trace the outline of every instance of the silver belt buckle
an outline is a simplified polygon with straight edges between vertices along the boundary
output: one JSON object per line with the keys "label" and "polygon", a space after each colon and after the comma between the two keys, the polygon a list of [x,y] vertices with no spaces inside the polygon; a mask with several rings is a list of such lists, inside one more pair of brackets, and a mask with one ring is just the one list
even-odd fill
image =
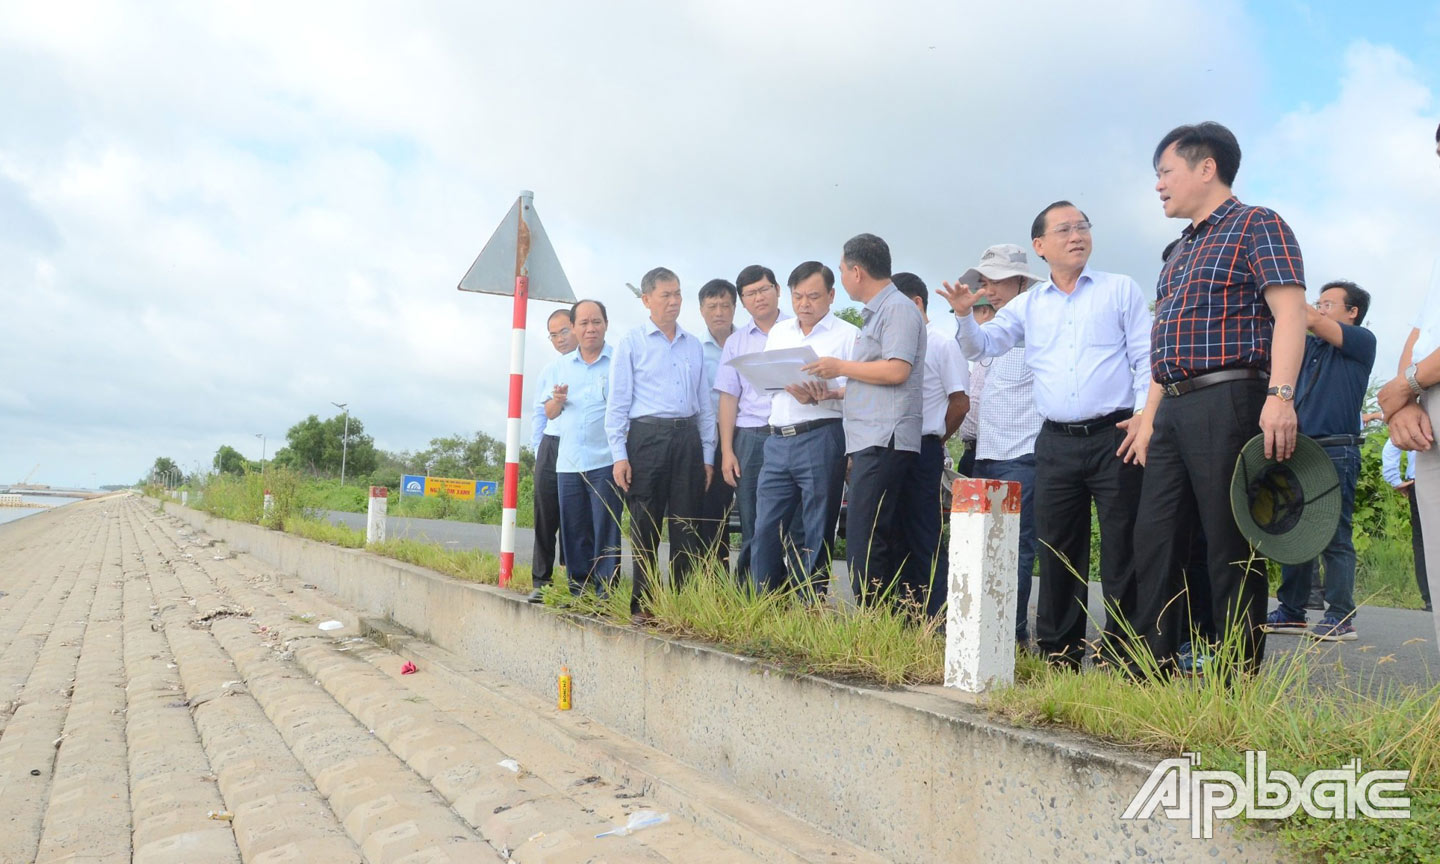
{"label": "silver belt buckle", "polygon": [[783,437],[793,437],[798,434],[796,427],[796,425],[789,425],[785,426],[779,427],[779,434]]}

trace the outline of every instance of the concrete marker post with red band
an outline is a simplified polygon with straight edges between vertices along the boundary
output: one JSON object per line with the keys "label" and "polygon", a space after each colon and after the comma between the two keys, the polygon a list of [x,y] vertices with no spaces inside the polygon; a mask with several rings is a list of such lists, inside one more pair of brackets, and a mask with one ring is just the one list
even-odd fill
{"label": "concrete marker post with red band", "polygon": [[262,512],[263,516],[269,516],[273,508],[273,498],[270,489],[264,490]]}
{"label": "concrete marker post with red band", "polygon": [[388,501],[388,488],[384,486],[370,486],[368,504],[366,530],[366,544],[384,542],[386,536]]}
{"label": "concrete marker post with red band", "polygon": [[1007,481],[958,478],[953,487],[949,550],[949,588],[946,632],[945,685],[976,694],[1013,681],[1015,664],[1015,632],[1021,496],[1021,484]]}

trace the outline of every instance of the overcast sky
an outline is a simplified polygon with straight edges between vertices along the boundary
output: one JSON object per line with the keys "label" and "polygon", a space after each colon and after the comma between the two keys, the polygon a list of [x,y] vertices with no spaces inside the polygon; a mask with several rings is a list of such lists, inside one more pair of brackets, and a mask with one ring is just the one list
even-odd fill
{"label": "overcast sky", "polygon": [[[1375,294],[1371,325],[1381,340],[1376,375],[1391,375],[1440,242],[1440,172],[1432,138],[1440,115],[1440,3],[1340,4],[1197,2],[631,2],[429,3],[0,3],[0,477],[76,486],[134,481],[162,454],[193,471],[227,443],[258,459],[262,432],[272,454],[292,423],[346,401],[383,449],[419,449],[435,436],[479,430],[504,436],[510,300],[455,291],[457,283],[522,188],[528,188],[577,294],[606,301],[614,334],[644,318],[625,285],[660,263],[679,272],[688,294],[681,324],[700,330],[693,290],[759,261],[784,276],[805,258],[836,263],[844,239],[865,230],[887,238],[897,264],[936,285],[963,272],[989,243],[1026,243],[1033,214],[1058,197],[1076,201],[1095,222],[1093,266],[1155,284],[1160,250],[1183,226],[1162,216],[1149,159],[1156,140],[1176,124],[1214,118],[1232,127],[1246,152],[1235,189],[1244,201],[1275,207],[1296,229],[1312,284],[1352,277]],[[534,303],[525,368],[534,375],[553,356],[542,330],[550,305]]]}

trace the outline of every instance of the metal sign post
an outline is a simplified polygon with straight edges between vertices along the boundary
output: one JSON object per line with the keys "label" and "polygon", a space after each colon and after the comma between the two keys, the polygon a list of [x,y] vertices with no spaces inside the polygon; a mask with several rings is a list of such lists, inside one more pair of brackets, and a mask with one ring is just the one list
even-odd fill
{"label": "metal sign post", "polygon": [[500,587],[508,587],[513,572],[518,498],[520,434],[523,400],[523,372],[527,307],[529,298],[572,304],[576,299],[533,205],[533,193],[524,189],[458,286],[459,290],[513,296],[508,408],[506,431],[506,460],[502,501]]}

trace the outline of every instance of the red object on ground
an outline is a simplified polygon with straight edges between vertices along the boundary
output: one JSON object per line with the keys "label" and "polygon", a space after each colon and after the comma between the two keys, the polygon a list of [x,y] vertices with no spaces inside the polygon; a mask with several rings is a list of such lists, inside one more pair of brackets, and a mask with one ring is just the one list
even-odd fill
{"label": "red object on ground", "polygon": [[415,674],[418,670],[414,663],[410,661],[406,661],[401,668],[401,675]]}

